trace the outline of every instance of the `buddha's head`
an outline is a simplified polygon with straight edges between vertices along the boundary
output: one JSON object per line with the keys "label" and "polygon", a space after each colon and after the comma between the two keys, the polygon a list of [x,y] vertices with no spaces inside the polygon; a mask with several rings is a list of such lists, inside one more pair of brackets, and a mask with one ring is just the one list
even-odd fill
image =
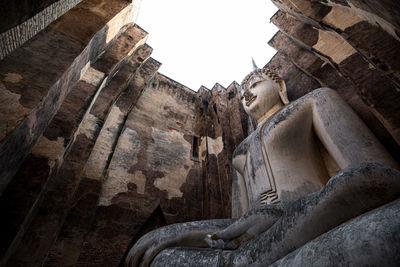
{"label": "buddha's head", "polygon": [[247,114],[257,121],[274,108],[278,106],[282,106],[289,103],[286,91],[286,87],[284,81],[277,75],[265,67],[264,69],[256,69],[246,76],[241,85],[241,88],[239,94],[240,99]]}

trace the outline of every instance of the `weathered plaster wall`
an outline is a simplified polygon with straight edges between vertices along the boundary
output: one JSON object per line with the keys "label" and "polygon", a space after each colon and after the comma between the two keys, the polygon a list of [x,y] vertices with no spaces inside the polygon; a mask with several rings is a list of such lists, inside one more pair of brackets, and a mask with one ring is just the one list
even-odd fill
{"label": "weathered plaster wall", "polygon": [[[14,113],[12,104],[4,115],[1,126],[9,126],[1,142],[2,156],[2,185],[7,186],[0,199],[1,206],[4,213],[3,228],[6,235],[2,240],[1,261],[10,265],[41,265],[61,226],[70,207],[72,198],[80,181],[80,177],[102,119],[91,115],[89,111],[97,106],[98,102],[105,99],[104,108],[109,108],[108,101],[113,102],[112,96],[116,97],[125,86],[123,78],[127,82],[136,68],[147,58],[141,52],[133,53],[145,42],[147,33],[138,27],[131,24],[132,14],[136,7],[128,3],[114,2],[113,9],[106,5],[103,11],[101,2],[84,1],[37,36],[1,62],[3,79],[3,96],[9,95],[8,90],[16,90],[20,95],[21,104],[28,107],[27,114],[7,116]],[[100,12],[96,20],[76,28],[66,22],[88,15],[91,11]],[[88,60],[93,61],[107,47],[98,60],[103,60],[101,71],[87,64]],[[65,49],[50,49],[58,42],[65,43]],[[119,77],[119,84],[112,85],[111,81]],[[109,78],[108,74],[116,73],[119,68],[119,74]],[[81,36],[71,35],[71,29]],[[15,120],[13,124],[7,123],[8,119]],[[74,48],[72,39],[79,45]],[[56,35],[57,31],[65,31],[60,35]],[[14,70],[13,75],[9,74],[10,68]],[[48,90],[54,82],[53,89]],[[85,49],[84,43],[89,43]],[[78,49],[83,49],[81,55]]]}
{"label": "weathered plaster wall", "polygon": [[[102,225],[102,219],[98,219],[98,204],[104,182],[108,179],[111,166],[110,162],[119,157],[118,152],[118,144],[125,144],[123,128],[131,105],[134,105],[145,84],[138,86],[133,86],[135,78],[140,77],[148,81],[158,68],[160,64],[150,57],[139,66],[131,63],[143,61],[152,50],[146,45],[139,48],[132,57],[111,80],[109,84],[111,88],[119,89],[119,95],[115,96],[115,101],[110,107],[102,101],[98,102],[98,110],[108,111],[106,116],[102,117],[102,111],[95,115],[91,115],[91,119],[102,120],[97,136],[91,136],[93,146],[87,158],[82,161],[82,172],[80,182],[71,201],[72,205],[63,225],[60,234],[50,250],[46,264],[56,266],[67,261],[72,265],[82,261],[79,257],[89,249],[82,244],[91,244],[85,239],[93,227],[93,223]],[[130,232],[123,232],[129,228],[124,226],[124,220],[118,221],[114,216],[104,217],[108,220],[106,229],[100,228],[99,240],[113,235],[114,241],[107,240],[107,245],[90,248],[94,253],[108,255],[99,259],[91,259],[84,257],[83,261],[102,262],[101,265],[116,264],[125,251],[120,245],[125,244],[126,240],[121,241],[121,238],[115,230],[119,230],[128,236]],[[127,187],[122,185],[121,192],[125,192]],[[119,206],[111,211],[117,214]],[[131,68],[129,72],[123,71],[125,67]],[[127,102],[130,106],[123,106]],[[124,76],[124,82],[120,83]]]}
{"label": "weathered plaster wall", "polygon": [[[7,105],[0,115],[0,128],[2,132],[0,136],[0,193],[3,191],[23,160],[44,130],[48,123],[60,106],[69,91],[82,75],[82,70],[89,61],[93,61],[118,33],[121,27],[132,22],[134,10],[138,7],[123,1],[114,1],[112,7],[99,1],[88,0],[81,3],[54,22],[28,42],[0,62],[0,101],[6,103],[13,101],[12,105]],[[93,18],[85,23],[80,22],[88,17]]]}
{"label": "weathered plaster wall", "polygon": [[[73,204],[55,244],[50,251],[46,264],[52,266],[65,262],[73,264],[108,266],[117,265],[123,258],[124,253],[140,236],[148,231],[160,226],[173,223],[220,217],[230,217],[230,187],[225,185],[231,183],[230,158],[236,143],[240,143],[245,135],[241,125],[247,125],[247,117],[233,109],[240,107],[236,94],[237,85],[233,84],[228,90],[222,88],[197,93],[158,73],[152,76],[160,64],[150,58],[141,66],[133,77],[128,88],[142,92],[128,101],[122,101],[130,94],[122,94],[111,108],[86,164],[81,182],[74,197]],[[214,106],[199,112],[202,94],[209,99]],[[216,110],[225,111],[224,127],[215,114]],[[217,130],[205,135],[204,129],[213,127]],[[121,104],[130,102],[131,107],[128,108]],[[214,116],[215,122],[210,122],[208,116]],[[223,136],[228,136],[227,140],[223,141]]]}

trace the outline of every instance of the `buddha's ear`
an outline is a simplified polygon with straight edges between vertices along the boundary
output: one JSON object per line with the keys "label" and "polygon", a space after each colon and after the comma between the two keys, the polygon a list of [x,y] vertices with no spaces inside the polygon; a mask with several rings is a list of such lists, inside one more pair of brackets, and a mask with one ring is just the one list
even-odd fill
{"label": "buddha's ear", "polygon": [[281,99],[281,100],[285,106],[286,105],[290,103],[290,101],[288,99],[286,87],[284,80],[280,80],[279,85],[280,86],[279,91],[279,95]]}

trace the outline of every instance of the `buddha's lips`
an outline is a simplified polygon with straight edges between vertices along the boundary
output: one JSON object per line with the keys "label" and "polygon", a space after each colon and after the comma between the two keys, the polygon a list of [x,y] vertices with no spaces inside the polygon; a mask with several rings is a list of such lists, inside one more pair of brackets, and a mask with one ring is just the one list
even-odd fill
{"label": "buddha's lips", "polygon": [[246,97],[245,96],[246,106],[248,107],[254,102],[257,97],[257,95],[255,95],[251,94],[250,96]]}

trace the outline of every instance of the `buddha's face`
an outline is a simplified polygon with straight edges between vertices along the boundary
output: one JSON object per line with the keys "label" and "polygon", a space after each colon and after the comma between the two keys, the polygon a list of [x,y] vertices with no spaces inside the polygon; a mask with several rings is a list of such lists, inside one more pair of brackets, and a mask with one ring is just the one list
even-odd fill
{"label": "buddha's face", "polygon": [[242,88],[239,95],[243,106],[247,114],[257,121],[260,118],[265,114],[273,107],[277,104],[281,102],[279,95],[279,85],[275,82],[271,80],[268,76],[262,73],[255,73],[248,79],[246,88],[244,89]]}

